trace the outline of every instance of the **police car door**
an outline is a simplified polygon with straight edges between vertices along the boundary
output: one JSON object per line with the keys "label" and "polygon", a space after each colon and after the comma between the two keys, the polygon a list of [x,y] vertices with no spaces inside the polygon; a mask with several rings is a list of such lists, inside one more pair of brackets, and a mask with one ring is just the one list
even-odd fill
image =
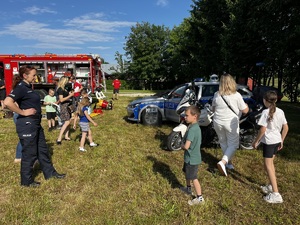
{"label": "police car door", "polygon": [[179,122],[180,117],[179,116],[176,112],[176,109],[178,105],[185,93],[185,91],[187,87],[186,85],[182,85],[177,88],[176,88],[168,95],[168,99],[165,100],[164,108],[165,116],[166,120],[177,122]]}

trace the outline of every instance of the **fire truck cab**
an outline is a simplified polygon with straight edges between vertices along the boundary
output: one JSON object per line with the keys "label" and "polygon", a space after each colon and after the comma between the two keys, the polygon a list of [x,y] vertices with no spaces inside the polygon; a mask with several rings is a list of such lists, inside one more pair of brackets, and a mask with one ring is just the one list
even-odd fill
{"label": "fire truck cab", "polygon": [[9,94],[12,88],[13,76],[19,72],[19,68],[24,65],[33,65],[37,70],[37,77],[36,81],[33,85],[34,90],[38,92],[41,96],[41,98],[48,93],[49,88],[55,88],[55,86],[60,77],[74,75],[76,79],[80,79],[83,86],[89,89],[93,94],[95,90],[102,82],[103,77],[101,69],[101,58],[97,55],[89,55],[85,54],[69,55],[46,54],[42,55],[33,55],[16,54],[12,55],[0,55],[0,77],[4,78],[6,90],[6,93]]}

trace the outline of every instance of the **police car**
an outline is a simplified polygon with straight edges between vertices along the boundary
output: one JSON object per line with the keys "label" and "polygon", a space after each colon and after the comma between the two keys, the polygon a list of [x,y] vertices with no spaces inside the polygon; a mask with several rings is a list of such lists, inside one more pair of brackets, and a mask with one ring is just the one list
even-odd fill
{"label": "police car", "polygon": [[[192,83],[186,83],[175,87],[175,88],[170,91],[164,93],[142,98],[132,101],[127,107],[127,112],[128,116],[127,118],[129,121],[140,122],[146,125],[160,125],[163,121],[167,121],[180,122],[180,116],[175,112],[178,105],[184,96],[187,89],[191,88]],[[208,101],[213,98],[214,94],[219,88],[219,82],[215,81],[206,82],[200,81],[203,79],[196,79],[194,83],[195,84],[196,94],[197,99],[200,100],[204,104]],[[246,102],[249,104],[255,104],[252,93],[246,85],[238,85],[237,89],[241,94]]]}

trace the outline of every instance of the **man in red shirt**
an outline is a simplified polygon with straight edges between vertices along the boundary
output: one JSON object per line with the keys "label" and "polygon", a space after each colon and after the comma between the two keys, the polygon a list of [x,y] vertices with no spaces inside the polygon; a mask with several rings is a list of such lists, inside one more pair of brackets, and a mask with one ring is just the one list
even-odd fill
{"label": "man in red shirt", "polygon": [[112,83],[114,89],[113,91],[113,95],[112,99],[114,99],[118,100],[119,88],[120,90],[121,83],[118,79],[117,77]]}
{"label": "man in red shirt", "polygon": [[76,104],[76,106],[78,102],[80,97],[80,93],[83,88],[83,87],[79,81],[77,80],[76,80],[75,76],[71,76],[70,78],[70,82],[74,84],[72,84],[72,88],[74,91],[74,96]]}

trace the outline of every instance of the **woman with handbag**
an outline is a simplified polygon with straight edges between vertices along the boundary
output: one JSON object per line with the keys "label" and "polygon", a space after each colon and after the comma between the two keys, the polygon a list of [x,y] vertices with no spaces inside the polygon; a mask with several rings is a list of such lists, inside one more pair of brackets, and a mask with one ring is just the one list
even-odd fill
{"label": "woman with handbag", "polygon": [[220,79],[219,91],[215,93],[212,104],[213,110],[215,112],[213,120],[215,130],[218,136],[219,140],[220,146],[223,152],[223,156],[221,160],[217,164],[218,169],[223,175],[227,176],[226,166],[229,169],[234,169],[233,165],[231,164],[231,160],[235,152],[239,146],[239,119],[242,113],[247,114],[249,110],[248,105],[244,101],[240,93],[236,91],[236,82],[230,74],[223,74]]}
{"label": "woman with handbag", "polygon": [[59,146],[61,144],[63,133],[65,136],[65,140],[69,141],[71,140],[69,136],[70,122],[72,116],[72,112],[69,108],[73,95],[74,97],[74,92],[71,90],[69,93],[67,89],[66,91],[66,86],[69,82],[69,78],[67,77],[61,77],[58,83],[57,91],[58,99],[60,103],[60,118],[63,124],[60,130],[60,132],[56,142]]}

